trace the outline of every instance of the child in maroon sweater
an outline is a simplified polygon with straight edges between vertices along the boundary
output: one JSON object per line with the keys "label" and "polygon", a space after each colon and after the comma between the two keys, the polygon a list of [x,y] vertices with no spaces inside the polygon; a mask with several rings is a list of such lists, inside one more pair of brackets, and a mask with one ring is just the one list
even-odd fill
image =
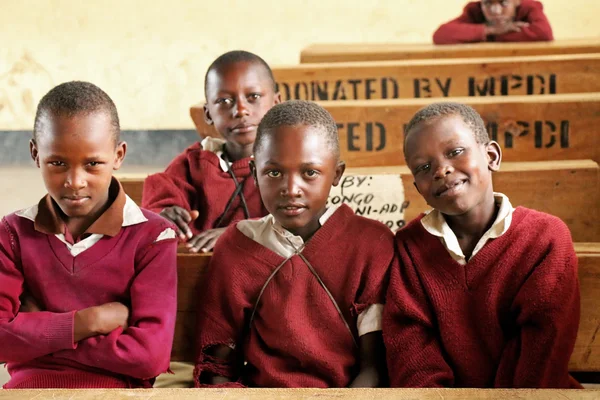
{"label": "child in maroon sweater", "polygon": [[461,16],[440,26],[433,35],[434,44],[454,44],[492,41],[499,42],[518,42],[549,41],[553,40],[552,29],[548,20],[543,11],[543,6],[541,2],[533,0],[483,0],[468,3]]}
{"label": "child in maroon sweater", "polygon": [[568,365],[577,335],[580,311],[576,257],[568,228],[556,217],[522,207],[513,208],[506,196],[493,192],[491,174],[499,169],[501,158],[500,145],[490,140],[480,116],[471,107],[454,103],[437,103],[420,110],[408,124],[405,139],[405,158],[414,178],[416,188],[434,210],[417,218],[396,234],[396,243],[401,267],[392,269],[383,324],[391,386],[408,387],[548,388],[580,387],[568,374]]}
{"label": "child in maroon sweater", "polygon": [[6,361],[11,378],[4,388],[110,388],[151,387],[154,377],[168,369],[176,312],[176,253],[177,241],[174,225],[154,213],[139,208],[124,192],[119,182],[112,177],[112,171],[119,169],[126,153],[126,143],[119,140],[119,119],[113,102],[101,89],[87,82],[70,82],[54,87],[40,102],[35,119],[34,136],[30,144],[31,156],[41,171],[48,194],[36,205],[4,217],[0,226],[0,360]]}
{"label": "child in maroon sweater", "polygon": [[232,51],[217,58],[208,69],[205,79],[206,103],[204,107],[206,123],[213,125],[225,140],[208,137],[201,142],[191,146],[171,163],[164,172],[146,177],[143,189],[142,205],[157,212],[177,225],[180,239],[184,241],[191,252],[207,252],[212,250],[218,238],[229,224],[243,219],[261,217],[267,214],[250,173],[249,165],[258,124],[268,110],[280,101],[280,96],[275,90],[275,83],[271,69],[259,56],[243,51]]}
{"label": "child in maroon sweater", "polygon": [[345,168],[340,160],[337,127],[330,114],[314,102],[290,101],[273,107],[260,123],[254,149],[254,173],[262,199],[270,214],[259,220],[245,220],[229,227],[217,244],[209,269],[199,314],[198,339],[199,353],[195,374],[196,385],[279,387],[343,387],[377,386],[382,380],[381,368],[385,366],[380,323],[387,271],[394,259],[393,235],[384,224],[355,215],[347,205],[325,209],[331,187],[338,184]]}

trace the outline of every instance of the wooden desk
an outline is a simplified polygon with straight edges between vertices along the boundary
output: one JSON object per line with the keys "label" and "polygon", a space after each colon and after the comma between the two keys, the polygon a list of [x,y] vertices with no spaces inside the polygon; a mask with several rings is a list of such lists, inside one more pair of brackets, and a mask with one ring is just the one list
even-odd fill
{"label": "wooden desk", "polygon": [[511,43],[482,43],[451,45],[385,43],[364,43],[326,44],[313,44],[302,50],[300,58],[302,63],[316,63],[362,61],[410,60],[417,59],[464,58],[497,57],[524,56],[538,55],[600,53],[600,37],[594,38],[577,39],[545,42]]}

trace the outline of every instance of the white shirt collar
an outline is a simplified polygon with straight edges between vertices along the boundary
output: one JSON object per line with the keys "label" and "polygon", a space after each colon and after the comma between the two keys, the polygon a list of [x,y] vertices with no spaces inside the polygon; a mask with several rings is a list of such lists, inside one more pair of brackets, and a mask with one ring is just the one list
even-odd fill
{"label": "white shirt collar", "polygon": [[[442,213],[438,209],[433,209],[421,219],[422,226],[431,234],[440,238],[442,242],[453,258],[460,263],[466,263],[466,259],[459,244],[455,234],[447,223]],[[481,237],[473,251],[471,257],[481,250],[488,240],[497,238],[504,234],[509,228],[512,220],[512,214],[514,210],[507,196],[501,193],[494,193],[494,198],[500,209],[494,222],[487,232]]]}
{"label": "white shirt collar", "polygon": [[229,165],[232,165],[223,159],[223,147],[226,141],[222,139],[210,137],[205,137],[201,142],[202,149],[206,151],[213,152],[219,159],[220,167],[224,172],[228,172]]}

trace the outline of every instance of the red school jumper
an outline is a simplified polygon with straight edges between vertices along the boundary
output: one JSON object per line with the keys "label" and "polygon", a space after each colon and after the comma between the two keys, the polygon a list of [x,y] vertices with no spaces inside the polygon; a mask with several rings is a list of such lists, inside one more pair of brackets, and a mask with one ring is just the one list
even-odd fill
{"label": "red school jumper", "polygon": [[481,8],[481,1],[471,2],[466,5],[461,16],[440,26],[433,35],[433,40],[435,44],[453,44],[470,43],[491,41],[500,42],[520,42],[549,41],[553,40],[553,33],[549,22],[543,11],[543,6],[541,2],[532,0],[522,0],[521,4],[516,11],[515,21],[528,22],[530,26],[521,28],[521,32],[511,32],[500,35],[490,36],[485,37],[484,28],[486,20]]}
{"label": "red school jumper", "polygon": [[559,218],[518,206],[514,211],[509,229],[501,236],[490,241],[463,266],[452,259],[438,237],[429,234],[422,225],[419,217],[397,233],[396,242],[401,266],[392,270],[383,322],[383,330],[391,385],[397,387],[544,388],[581,387],[568,375],[568,365],[578,331],[580,307],[577,260],[568,228]]}
{"label": "red school jumper", "polygon": [[[118,185],[119,194],[110,207],[87,232],[108,231],[96,244],[75,256],[55,234],[65,232],[64,223],[57,218],[56,206],[48,195],[40,201],[35,221],[13,214],[4,217],[0,224],[0,360],[6,361],[11,378],[4,388],[108,388],[151,387],[153,378],[168,369],[176,315],[176,238],[155,241],[163,231],[175,227],[163,218],[145,210],[140,211],[147,221],[128,226],[121,227],[126,196],[115,179],[112,183]],[[75,311],[110,302],[121,302],[130,308],[129,327],[124,331],[120,327],[107,335],[96,336],[74,343],[74,317]],[[43,312],[19,312],[21,296],[25,290],[35,299]]]}
{"label": "red school jumper", "polygon": [[[209,267],[198,325],[198,348],[201,352],[197,360],[194,378],[197,387],[202,386],[199,380],[206,371],[231,378],[236,382],[223,386],[238,387],[244,385],[262,387],[347,387],[358,372],[359,353],[352,337],[358,342],[357,317],[365,308],[373,304],[384,303],[388,267],[394,260],[393,233],[381,223],[358,216],[346,205],[342,205],[313,236],[306,244],[301,253],[314,268],[337,302],[352,335],[325,291],[300,256],[296,254],[287,260],[246,236],[234,226],[230,226],[218,242]],[[240,362],[232,364],[226,364],[207,355],[204,351],[214,345],[233,345]],[[281,270],[275,274],[262,295],[252,326],[248,327],[251,314],[260,291],[272,272],[282,264]]]}
{"label": "red school jumper", "polygon": [[[164,172],[151,175],[145,179],[143,187],[142,206],[156,212],[161,212],[165,207],[178,206],[190,211],[199,210],[199,216],[190,226],[194,235],[210,229],[227,226],[237,221],[246,219],[240,196],[235,197],[228,212],[221,218],[228,202],[237,187],[231,175],[220,167],[219,157],[215,153],[203,150],[200,143],[195,143],[174,159]],[[230,167],[242,188],[241,192],[245,199],[248,209],[251,218],[263,217],[269,213],[262,204],[259,192],[256,186],[249,167],[250,157],[233,162]],[[221,220],[219,226],[215,225]]]}

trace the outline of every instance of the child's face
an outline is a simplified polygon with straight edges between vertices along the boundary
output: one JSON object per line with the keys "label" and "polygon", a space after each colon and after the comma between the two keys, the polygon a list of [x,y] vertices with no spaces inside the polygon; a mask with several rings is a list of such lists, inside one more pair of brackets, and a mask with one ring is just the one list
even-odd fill
{"label": "child's face", "polygon": [[32,140],[30,144],[31,155],[42,174],[47,191],[68,218],[83,218],[96,215],[107,203],[110,184],[113,170],[119,169],[126,153],[126,143],[121,141],[116,147],[109,113],[99,112],[87,115],[82,114],[71,117],[55,115],[46,116],[36,140]]}
{"label": "child's face", "polygon": [[410,132],[405,142],[407,163],[414,177],[414,183],[417,189],[431,207],[438,209],[444,214],[453,216],[467,213],[480,205],[484,205],[486,199],[493,199],[491,172],[499,169],[501,154],[498,144],[492,141],[487,145],[477,143],[474,134],[459,115],[451,115],[436,118],[418,125]]}
{"label": "child's face", "polygon": [[507,23],[514,20],[516,14],[516,10],[520,3],[520,0],[482,0],[482,11],[488,23],[495,25]]}
{"label": "child's face", "polygon": [[214,124],[217,131],[229,142],[233,142],[240,146],[252,145],[256,137],[257,127],[266,112],[280,101],[280,96],[274,92],[273,84],[269,77],[268,73],[263,66],[255,62],[238,62],[211,71],[207,80],[205,114],[207,124]]}
{"label": "child's face", "polygon": [[338,185],[345,167],[333,154],[319,128],[303,125],[298,126],[279,126],[264,138],[255,157],[255,177],[264,204],[267,209],[282,226],[294,234],[306,238],[311,236],[319,227],[319,219],[326,210],[326,203],[331,187]]}

